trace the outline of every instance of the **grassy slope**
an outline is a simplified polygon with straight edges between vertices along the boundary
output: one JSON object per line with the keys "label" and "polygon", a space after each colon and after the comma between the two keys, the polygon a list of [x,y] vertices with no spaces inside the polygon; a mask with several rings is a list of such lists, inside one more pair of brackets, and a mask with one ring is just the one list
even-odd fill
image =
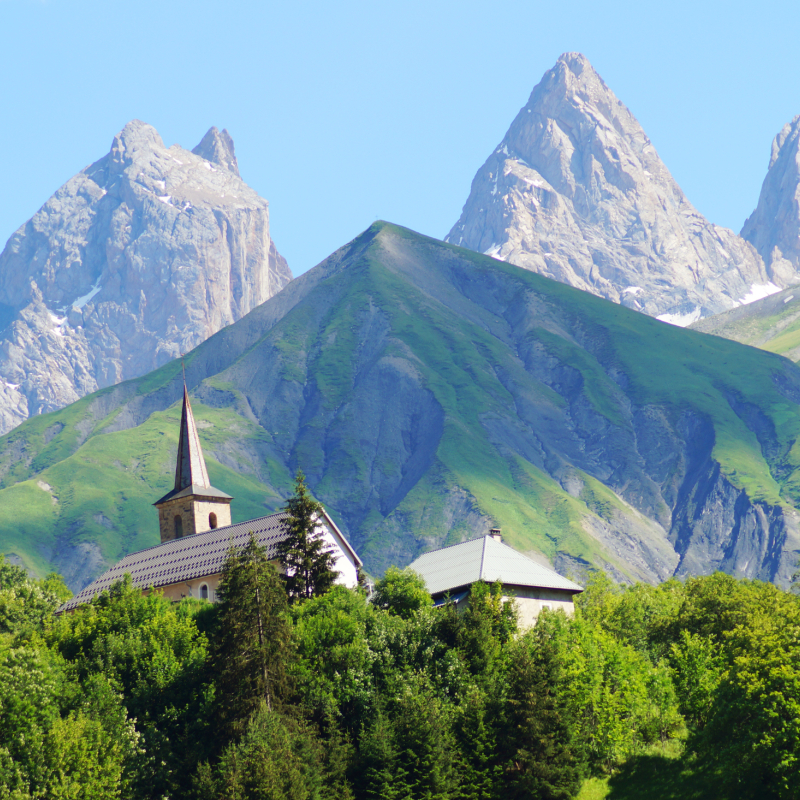
{"label": "grassy slope", "polygon": [[701,321],[692,326],[698,330],[727,338],[785,356],[794,361],[800,360],[800,293],[796,287],[791,287],[779,293],[751,304],[745,307],[722,313]]}
{"label": "grassy slope", "polygon": [[[71,542],[96,541],[107,562],[114,562],[124,555],[158,543],[157,513],[152,507],[153,502],[172,487],[180,408],[176,405],[164,412],[153,414],[146,422],[136,428],[93,436],[66,459],[53,461],[33,478],[0,491],[0,551],[18,555],[30,569],[39,574],[48,571],[59,534],[70,534]],[[265,487],[251,477],[207,459],[210,478],[214,485],[222,486],[236,498],[231,510],[234,523],[274,511],[277,506],[265,504]],[[247,423],[231,411],[211,408],[195,403],[193,409],[207,447],[233,424],[242,429]],[[259,436],[259,430],[249,430],[246,435]]]}
{"label": "grassy slope", "polygon": [[[391,316],[393,334],[412,349],[427,384],[446,413],[445,431],[438,452],[444,471],[438,476],[447,486],[458,485],[465,489],[477,500],[481,510],[509,532],[509,541],[521,549],[538,549],[552,559],[559,549],[587,561],[595,561],[599,555],[597,543],[582,534],[579,521],[586,510],[585,506],[562,490],[550,477],[519,457],[505,458],[482,434],[481,416],[498,412],[514,401],[495,377],[496,369],[501,365],[510,372],[520,371],[502,343],[482,329],[446,314],[414,289],[400,283],[396,277],[383,267],[378,257],[370,260],[371,298],[382,303]],[[425,530],[424,520],[431,501],[432,487],[424,484],[415,488],[394,513],[413,519],[417,530]],[[564,401],[542,383],[538,389],[544,399],[558,405]],[[458,540],[470,532],[455,530],[448,533],[450,540]],[[404,297],[401,305],[393,301],[397,296]],[[517,375],[520,380],[530,380],[530,376]],[[491,270],[496,261],[485,265]]]}
{"label": "grassy slope", "polygon": [[714,777],[696,770],[693,763],[684,756],[680,742],[673,740],[663,745],[655,745],[646,752],[630,759],[611,777],[587,778],[575,800],[710,800],[725,800]]}
{"label": "grassy slope", "polygon": [[[713,421],[717,436],[714,455],[734,484],[746,490],[751,498],[773,502],[800,503],[797,484],[800,453],[794,446],[800,434],[800,408],[777,392],[772,377],[792,368],[781,359],[727,340],[672,326],[564,285],[485,257],[474,256],[481,268],[504,270],[560,307],[574,327],[584,325],[597,336],[598,351],[590,353],[565,337],[556,339],[547,331],[534,334],[556,355],[581,371],[585,381],[585,392],[597,410],[615,421],[616,409],[611,399],[619,390],[605,371],[610,362],[621,369],[629,379],[628,397],[635,403],[666,405],[676,409],[692,408]],[[762,411],[774,426],[778,455],[765,458],[760,441],[728,403],[728,392]]]}
{"label": "grassy slope", "polygon": [[[433,270],[445,253],[478,276],[501,273],[511,292],[535,293],[553,312],[526,334],[553,355],[581,372],[585,397],[612,425],[625,425],[619,386],[608,375],[613,367],[628,376],[628,395],[636,404],[655,403],[677,411],[688,407],[713,420],[717,435],[714,454],[731,481],[757,500],[798,505],[800,412],[776,390],[772,375],[794,368],[782,359],[726,340],[676,328],[524,270],[382,223],[364,234],[365,248],[358,259],[317,286],[253,346],[233,359],[229,369],[207,379],[207,384],[231,391],[235,404],[223,409],[194,405],[208,451],[227,443],[257,442],[267,461],[261,481],[252,476],[252,466],[245,458],[233,469],[209,460],[212,482],[235,496],[234,522],[275,510],[290,484],[290,462],[324,474],[314,489],[336,513],[359,502],[371,475],[356,430],[340,426],[336,449],[323,465],[319,440],[336,420],[346,419],[349,399],[358,380],[363,344],[357,323],[377,308],[385,314],[391,329],[384,355],[412,358],[424,384],[444,411],[444,431],[431,467],[386,516],[370,509],[352,533],[368,561],[383,568],[382,558],[395,541],[403,552],[465,537],[470,531],[448,528],[445,507],[448,490],[459,486],[473,496],[480,512],[502,524],[514,545],[553,556],[559,550],[589,561],[614,559],[582,530],[581,517],[592,513],[604,518],[625,505],[601,483],[588,477],[582,497],[570,497],[554,480],[519,455],[498,450],[489,441],[482,420],[507,411],[512,399],[497,375],[525,384],[542,409],[561,410],[565,399],[525,371],[517,355],[491,330],[496,321],[488,310],[475,307],[482,324],[467,321],[393,266],[382,245],[390,241]],[[150,504],[170,487],[177,433],[178,407],[154,413],[137,428],[111,432],[119,410],[95,419],[97,395],[55,413],[31,420],[1,440],[0,460],[7,468],[0,497],[0,552],[15,552],[37,573],[49,567],[58,538],[96,541],[108,561],[157,542],[156,515]],[[312,375],[323,397],[320,407],[306,419],[290,454],[273,436],[238,412],[249,402],[231,376],[237,365],[256,358],[265,346],[279,358],[281,376],[287,385],[303,385]],[[775,433],[768,448],[728,404],[729,395],[759,410]],[[132,397],[158,391],[175,379],[179,366],[173,363],[120,389]],[[353,488],[343,488],[341,476],[354,476]],[[189,363],[219,338],[190,353]],[[396,468],[389,458],[381,467],[388,472]],[[571,334],[581,329],[581,342]]]}

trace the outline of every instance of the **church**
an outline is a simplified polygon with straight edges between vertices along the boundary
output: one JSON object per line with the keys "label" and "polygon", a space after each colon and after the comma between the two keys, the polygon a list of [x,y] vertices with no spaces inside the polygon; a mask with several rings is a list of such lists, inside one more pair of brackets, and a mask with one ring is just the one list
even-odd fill
{"label": "church", "polygon": [[[215,601],[225,559],[231,546],[244,547],[253,533],[270,558],[276,558],[276,545],[286,537],[282,523],[286,515],[282,512],[235,524],[231,524],[231,495],[211,486],[187,390],[184,384],[183,401],[174,488],[156,502],[161,543],[125,557],[59,608],[58,613],[71,611],[95,597],[129,573],[135,586],[145,593],[155,589],[171,600],[193,597]],[[362,562],[347,540],[324,509],[316,529],[331,547],[340,584],[355,588]]]}

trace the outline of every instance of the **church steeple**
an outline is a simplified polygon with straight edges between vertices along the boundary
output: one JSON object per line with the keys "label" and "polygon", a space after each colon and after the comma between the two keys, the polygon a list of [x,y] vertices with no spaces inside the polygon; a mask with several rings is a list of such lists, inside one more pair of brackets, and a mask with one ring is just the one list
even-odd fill
{"label": "church steeple", "polygon": [[231,496],[211,486],[187,389],[184,381],[183,401],[175,475],[174,489],[154,504],[158,510],[161,542],[232,524],[231,523],[230,506]]}
{"label": "church steeple", "polygon": [[210,484],[194,417],[192,411],[187,389],[184,382],[183,402],[174,489],[179,491],[191,486],[209,488]]}

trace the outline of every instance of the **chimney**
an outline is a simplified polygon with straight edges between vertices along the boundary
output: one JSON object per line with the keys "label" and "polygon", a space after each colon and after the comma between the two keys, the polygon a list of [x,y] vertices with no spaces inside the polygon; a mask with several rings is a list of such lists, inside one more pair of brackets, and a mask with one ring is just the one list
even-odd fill
{"label": "chimney", "polygon": [[502,541],[501,530],[500,528],[491,528],[489,534],[494,540],[500,542]]}

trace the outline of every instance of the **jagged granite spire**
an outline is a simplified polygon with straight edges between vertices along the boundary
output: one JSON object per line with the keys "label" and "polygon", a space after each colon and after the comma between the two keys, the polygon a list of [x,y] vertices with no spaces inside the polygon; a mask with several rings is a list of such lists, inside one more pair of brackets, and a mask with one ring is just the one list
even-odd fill
{"label": "jagged granite spire", "polygon": [[785,285],[784,276],[768,272],[753,248],[730,230],[711,224],[693,207],[670,174],[637,120],[604,82],[583,54],[566,52],[544,76],[511,125],[504,139],[477,173],[460,219],[449,233],[447,241],[499,258],[679,325],[754,300]]}
{"label": "jagged granite spire", "polygon": [[179,491],[193,486],[205,488],[211,487],[195,421],[193,415],[187,388],[184,382],[183,402],[177,458],[174,490]]}
{"label": "jagged granite spire", "polygon": [[234,143],[226,128],[221,132],[215,127],[211,127],[197,146],[192,150],[193,154],[200,156],[210,162],[217,164],[239,176],[238,164],[235,154]]}
{"label": "jagged granite spire", "polygon": [[0,428],[0,435],[29,417],[60,408],[95,390],[147,373],[195,347],[222,328],[238,320],[280,290],[292,276],[270,237],[269,204],[239,177],[229,135],[210,130],[200,156],[175,144],[167,148],[154,127],[135,119],[114,137],[110,152],[65,183],[39,211],[13,235],[0,255]]}
{"label": "jagged granite spire", "polygon": [[791,122],[786,124],[773,141],[768,171],[763,183],[757,207],[744,224],[740,235],[756,248],[770,269],[785,276],[785,282],[792,284],[800,280],[797,271],[800,267],[800,116],[796,116]]}

